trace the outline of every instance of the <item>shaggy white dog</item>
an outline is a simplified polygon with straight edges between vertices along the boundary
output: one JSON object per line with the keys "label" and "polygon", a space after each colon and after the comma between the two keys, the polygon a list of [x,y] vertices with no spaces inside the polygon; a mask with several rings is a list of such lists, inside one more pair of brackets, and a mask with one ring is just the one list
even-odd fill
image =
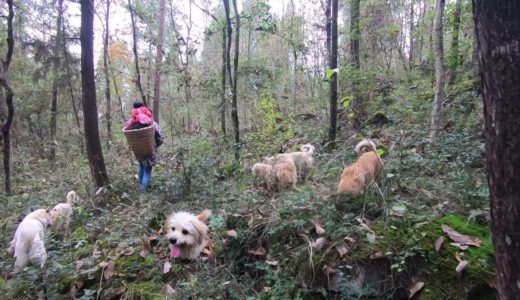
{"label": "shaggy white dog", "polygon": [[166,237],[170,244],[170,257],[175,258],[179,257],[185,259],[189,259],[193,260],[199,257],[200,254],[207,244],[208,240],[208,232],[207,221],[211,215],[211,211],[206,209],[202,211],[198,216],[191,213],[182,211],[173,213],[166,219]]}
{"label": "shaggy white dog", "polygon": [[51,230],[65,230],[69,228],[69,224],[71,220],[73,213],[72,205],[78,202],[78,197],[75,191],[71,190],[67,195],[67,199],[66,203],[60,203],[55,206],[50,212],[51,216]]}
{"label": "shaggy white dog", "polygon": [[51,217],[48,210],[44,209],[38,209],[27,215],[18,226],[13,239],[10,245],[9,251],[16,259],[14,266],[14,272],[18,272],[30,262],[32,265],[43,267],[47,259],[47,255],[45,247],[46,235],[46,228],[50,225]]}

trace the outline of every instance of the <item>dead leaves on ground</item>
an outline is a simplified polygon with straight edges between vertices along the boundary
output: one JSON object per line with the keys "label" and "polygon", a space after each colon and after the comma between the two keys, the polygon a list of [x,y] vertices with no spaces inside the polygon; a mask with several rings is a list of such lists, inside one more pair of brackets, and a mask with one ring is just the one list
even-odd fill
{"label": "dead leaves on ground", "polygon": [[[480,247],[482,242],[481,240],[476,237],[465,235],[458,232],[446,224],[442,224],[441,227],[442,231],[447,234],[452,241],[451,245],[463,251],[467,250],[471,246]],[[459,253],[455,253],[455,257],[458,262],[458,264],[455,269],[456,272],[459,277],[462,276],[463,271],[466,269],[470,262],[467,260],[463,259]],[[435,242],[434,246],[436,252],[439,252],[441,248],[444,241],[444,237],[440,236]]]}

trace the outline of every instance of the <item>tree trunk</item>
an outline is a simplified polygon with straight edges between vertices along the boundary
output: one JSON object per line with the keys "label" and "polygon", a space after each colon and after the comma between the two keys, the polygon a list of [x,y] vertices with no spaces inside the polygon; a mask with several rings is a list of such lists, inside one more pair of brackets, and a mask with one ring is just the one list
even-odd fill
{"label": "tree trunk", "polygon": [[352,0],[351,5],[351,27],[350,31],[351,35],[351,61],[352,67],[355,71],[352,81],[352,96],[353,100],[352,107],[355,114],[353,120],[353,125],[355,129],[359,129],[361,127],[362,121],[364,117],[364,106],[358,92],[357,88],[360,69],[360,57],[359,53],[360,47],[360,27],[359,23],[360,13],[360,0]]}
{"label": "tree trunk", "polygon": [[410,13],[409,34],[409,68],[410,72],[413,69],[414,65],[414,39],[413,35],[414,31],[414,0],[410,0]]}
{"label": "tree trunk", "polygon": [[145,106],[149,106],[147,104],[147,100],[142,88],[140,71],[139,66],[139,61],[137,49],[137,30],[135,22],[135,14],[132,7],[131,0],[128,0],[128,4],[130,13],[132,26],[133,48],[134,59],[135,63],[136,79],[136,86],[140,95]]}
{"label": "tree trunk", "polygon": [[82,99],[84,115],[84,130],[87,154],[92,175],[97,188],[107,185],[109,181],[105,165],[99,136],[98,119],[98,113],[97,109],[94,70],[93,47],[93,23],[94,5],[93,0],[81,0],[81,30],[80,34],[81,46],[81,67],[82,89]]}
{"label": "tree trunk", "polygon": [[60,59],[61,49],[62,35],[61,28],[62,30],[63,10],[63,0],[58,0],[58,11],[56,25],[56,38],[54,47],[53,52],[53,77],[51,97],[51,107],[50,130],[50,141],[51,139],[50,148],[50,156],[49,158],[51,162],[54,162],[55,160],[57,144],[56,139],[57,124],[58,96],[58,83],[60,75],[60,65],[61,57]]}
{"label": "tree trunk", "polygon": [[486,144],[487,174],[490,191],[491,224],[492,236],[495,247],[495,256],[497,271],[497,284],[499,299],[517,299],[520,292],[520,233],[520,154],[518,150],[520,146],[520,90],[518,86],[520,79],[520,23],[518,17],[520,13],[520,3],[515,0],[490,1],[486,0],[473,0],[473,11],[478,47],[482,94],[484,99],[484,109]]}
{"label": "tree trunk", "polygon": [[445,94],[444,89],[445,75],[443,41],[443,17],[445,2],[445,0],[437,0],[435,20],[434,30],[435,36],[435,51],[436,57],[435,62],[436,80],[434,100],[432,110],[431,117],[430,138],[436,138],[439,133],[441,121],[441,114],[442,104]]}
{"label": "tree trunk", "polygon": [[221,128],[223,135],[225,141],[227,135],[226,128],[226,48],[227,37],[226,32],[226,26],[222,25],[222,55],[221,78],[221,97],[220,114]]}
{"label": "tree trunk", "polygon": [[[337,127],[337,73],[335,72],[331,75],[330,84],[330,116],[329,139],[329,148],[334,148],[335,144]],[[331,7],[331,48],[329,68],[333,70],[337,68],[338,40],[338,0],[332,0]]]}
{"label": "tree trunk", "polygon": [[158,124],[160,120],[160,87],[161,69],[163,54],[163,42],[164,30],[165,8],[165,0],[160,0],[159,15],[159,28],[156,53],[155,71],[154,82],[154,104],[153,102],[154,119]]}
{"label": "tree trunk", "polygon": [[461,0],[456,0],[455,7],[454,15],[453,28],[451,48],[451,53],[450,75],[448,81],[450,85],[454,83],[456,79],[457,70],[461,62],[461,59],[459,51],[459,34],[461,19]]}
{"label": "tree trunk", "polygon": [[106,105],[107,139],[106,144],[108,149],[110,147],[110,143],[112,139],[111,120],[111,98],[110,87],[109,64],[108,58],[109,38],[109,24],[110,4],[110,0],[106,0],[105,26],[104,44],[103,46],[104,50],[103,55],[103,60],[105,80],[105,91]]}
{"label": "tree trunk", "polygon": [[14,116],[14,108],[13,101],[14,93],[8,81],[8,77],[9,69],[14,49],[13,19],[14,15],[13,0],[7,0],[8,7],[7,26],[7,50],[5,58],[2,63],[2,71],[0,74],[0,85],[6,92],[6,101],[8,113],[7,118],[1,129],[3,136],[3,152],[4,184],[5,192],[8,196],[12,194],[11,187],[10,165],[11,147],[10,131]]}

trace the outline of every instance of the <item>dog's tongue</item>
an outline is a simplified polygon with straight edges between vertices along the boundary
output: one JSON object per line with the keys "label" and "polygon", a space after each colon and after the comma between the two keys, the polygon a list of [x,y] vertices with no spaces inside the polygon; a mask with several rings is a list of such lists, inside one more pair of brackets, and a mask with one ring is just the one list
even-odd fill
{"label": "dog's tongue", "polygon": [[180,246],[178,245],[173,245],[171,246],[170,257],[174,258],[179,257],[180,253]]}

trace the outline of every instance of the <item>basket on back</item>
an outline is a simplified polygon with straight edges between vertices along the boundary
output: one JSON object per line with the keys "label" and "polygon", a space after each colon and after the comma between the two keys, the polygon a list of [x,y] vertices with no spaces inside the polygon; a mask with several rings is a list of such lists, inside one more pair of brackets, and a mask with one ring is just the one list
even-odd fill
{"label": "basket on back", "polygon": [[137,159],[141,159],[152,155],[155,147],[155,140],[154,136],[155,132],[155,127],[156,126],[152,125],[147,127],[136,129],[129,129],[131,130],[124,129],[123,131],[130,147]]}

